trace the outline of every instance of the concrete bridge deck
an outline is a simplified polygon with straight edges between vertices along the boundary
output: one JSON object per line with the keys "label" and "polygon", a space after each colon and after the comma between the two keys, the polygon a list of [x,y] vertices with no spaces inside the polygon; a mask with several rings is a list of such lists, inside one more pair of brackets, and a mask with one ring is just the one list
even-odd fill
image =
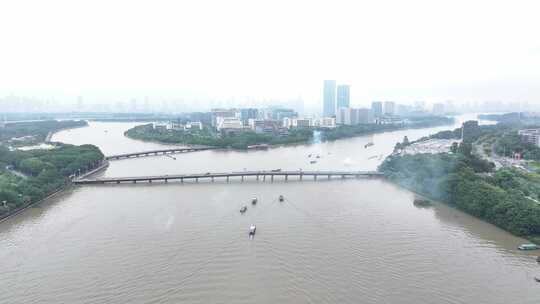
{"label": "concrete bridge deck", "polygon": [[177,148],[163,149],[137,152],[120,154],[107,156],[104,158],[107,160],[115,160],[140,157],[160,155],[171,154],[184,153],[201,151],[215,149],[217,149],[213,147],[181,147]]}
{"label": "concrete bridge deck", "polygon": [[277,171],[250,171],[232,172],[218,173],[184,174],[170,175],[148,176],[126,177],[99,178],[95,179],[78,179],[73,181],[74,184],[92,184],[121,183],[132,182],[130,183],[144,182],[151,183],[155,181],[165,182],[174,181],[194,180],[198,182],[200,178],[213,181],[217,178],[225,179],[228,182],[231,177],[239,177],[243,182],[246,177],[255,177],[257,181],[261,179],[264,181],[268,178],[273,182],[275,177],[282,177],[287,180],[291,177],[297,177],[300,181],[305,177],[312,177],[315,181],[319,177],[330,179],[334,177],[345,178],[376,177],[381,177],[385,174],[374,171]]}

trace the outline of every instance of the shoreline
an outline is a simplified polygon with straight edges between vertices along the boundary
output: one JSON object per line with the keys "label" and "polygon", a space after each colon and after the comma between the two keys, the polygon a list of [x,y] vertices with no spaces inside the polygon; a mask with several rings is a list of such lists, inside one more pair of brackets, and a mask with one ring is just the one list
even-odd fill
{"label": "shoreline", "polygon": [[[25,206],[7,214],[0,217],[0,223],[22,212],[27,209],[36,205],[42,203],[71,188],[76,186],[69,180],[65,185],[58,188],[43,198],[35,202],[29,204]],[[105,160],[100,166],[87,172],[82,174],[79,178],[85,178],[91,175],[103,170],[109,166],[109,162]]]}

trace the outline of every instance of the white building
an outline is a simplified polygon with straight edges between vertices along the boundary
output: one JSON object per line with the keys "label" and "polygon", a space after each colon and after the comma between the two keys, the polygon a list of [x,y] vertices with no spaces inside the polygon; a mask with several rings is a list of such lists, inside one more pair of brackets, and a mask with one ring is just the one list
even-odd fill
{"label": "white building", "polygon": [[321,118],[318,122],[319,122],[318,126],[324,128],[335,128],[336,126],[336,122],[335,118],[331,117],[323,117],[325,118]]}
{"label": "white building", "polygon": [[197,129],[201,130],[203,129],[203,125],[202,122],[190,122],[185,125],[185,129]]}
{"label": "white building", "polygon": [[540,129],[525,129],[523,130],[519,130],[518,133],[523,141],[527,143],[530,143],[540,147]]}
{"label": "white building", "polygon": [[312,124],[311,119],[307,118],[296,118],[292,120],[294,121],[293,122],[292,126],[296,128],[307,128],[311,127]]}
{"label": "white building", "polygon": [[216,129],[219,131],[223,129],[236,129],[240,130],[243,129],[243,124],[241,120],[237,118],[231,117],[217,117],[216,122],[217,124]]}
{"label": "white building", "polygon": [[373,118],[370,109],[364,108],[339,108],[336,114],[336,123],[343,125],[350,125],[367,124],[373,122]]}

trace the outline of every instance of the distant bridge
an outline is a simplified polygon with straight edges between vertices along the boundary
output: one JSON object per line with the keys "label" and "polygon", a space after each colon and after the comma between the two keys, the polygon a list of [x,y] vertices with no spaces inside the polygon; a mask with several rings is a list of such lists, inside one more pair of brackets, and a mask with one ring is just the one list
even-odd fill
{"label": "distant bridge", "polygon": [[211,173],[172,175],[146,176],[128,177],[121,177],[103,178],[89,179],[85,178],[81,179],[73,180],[73,184],[87,184],[128,183],[146,182],[151,183],[157,181],[161,182],[176,181],[184,182],[184,180],[194,180],[198,183],[199,179],[211,180],[212,182],[217,178],[224,179],[229,183],[229,179],[234,177],[239,178],[243,181],[248,177],[254,177],[258,180],[266,181],[267,178],[274,182],[274,177],[282,177],[287,180],[291,177],[297,177],[299,181],[306,177],[310,177],[316,180],[321,177],[329,179],[334,178],[341,178],[380,177],[384,176],[382,172],[368,171],[275,171],[250,171],[219,173]]}
{"label": "distant bridge", "polygon": [[215,149],[217,149],[213,147],[185,147],[181,148],[164,149],[145,151],[121,154],[106,156],[105,159],[108,160],[115,160],[140,157],[151,156],[170,154],[184,153],[201,151]]}

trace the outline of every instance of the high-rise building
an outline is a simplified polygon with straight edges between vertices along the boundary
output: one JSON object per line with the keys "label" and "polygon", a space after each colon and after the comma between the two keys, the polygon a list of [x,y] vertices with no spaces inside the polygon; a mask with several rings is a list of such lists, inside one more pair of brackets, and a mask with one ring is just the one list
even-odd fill
{"label": "high-rise building", "polygon": [[384,104],[384,115],[391,115],[389,116],[395,115],[395,102],[391,101],[385,101]]}
{"label": "high-rise building", "polygon": [[368,124],[373,122],[373,118],[370,109],[366,108],[359,108],[361,109],[357,109],[358,119],[357,118],[358,124]]}
{"label": "high-rise building", "polygon": [[338,109],[344,107],[350,107],[350,89],[349,85],[341,85],[337,86],[337,107]]}
{"label": "high-rise building", "polygon": [[334,80],[325,80],[324,82],[323,99],[323,117],[331,117],[335,115],[336,113],[336,81]]}
{"label": "high-rise building", "polygon": [[383,114],[383,106],[382,102],[378,101],[373,101],[372,104],[371,108],[373,116],[377,118],[382,116]]}
{"label": "high-rise building", "polygon": [[351,108],[341,107],[342,108],[338,108],[336,114],[336,124],[345,125],[351,125]]}

